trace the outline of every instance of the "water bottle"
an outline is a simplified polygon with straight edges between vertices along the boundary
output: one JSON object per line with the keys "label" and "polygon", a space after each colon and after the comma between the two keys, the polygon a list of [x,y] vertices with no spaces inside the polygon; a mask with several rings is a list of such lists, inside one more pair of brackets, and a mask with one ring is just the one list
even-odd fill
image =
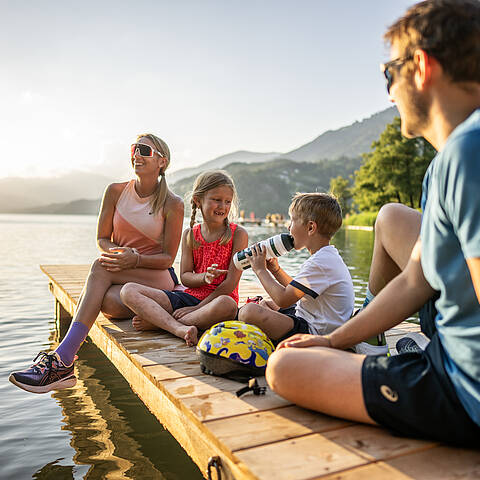
{"label": "water bottle", "polygon": [[[258,243],[266,249],[266,258],[268,259],[281,256],[294,248],[294,241],[292,236],[288,233],[281,233],[283,234],[278,234],[262,241]],[[249,247],[236,253],[233,258],[235,267],[240,270],[245,270],[251,267],[247,257],[252,255],[251,250],[253,246]]]}

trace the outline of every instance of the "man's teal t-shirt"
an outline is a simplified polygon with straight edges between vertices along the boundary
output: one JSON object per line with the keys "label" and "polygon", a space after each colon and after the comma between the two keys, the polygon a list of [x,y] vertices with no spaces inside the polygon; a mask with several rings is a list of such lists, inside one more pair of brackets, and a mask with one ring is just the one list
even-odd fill
{"label": "man's teal t-shirt", "polygon": [[435,305],[438,311],[435,321],[439,336],[445,352],[445,368],[465,409],[474,422],[480,425],[480,305],[475,292],[466,259],[480,256],[480,109],[477,109],[451,133],[442,151],[438,153],[428,168],[423,184],[424,201],[421,231],[422,252],[421,262],[425,278],[434,289],[441,293]]}

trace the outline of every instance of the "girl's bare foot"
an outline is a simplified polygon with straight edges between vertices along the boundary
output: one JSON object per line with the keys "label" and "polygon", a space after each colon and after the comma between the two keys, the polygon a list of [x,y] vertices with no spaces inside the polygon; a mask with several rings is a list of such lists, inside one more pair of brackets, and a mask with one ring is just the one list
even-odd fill
{"label": "girl's bare foot", "polygon": [[187,346],[193,346],[197,344],[198,342],[198,332],[197,327],[193,326],[191,326],[187,328],[184,338],[186,342]]}
{"label": "girl's bare foot", "polygon": [[138,316],[134,316],[132,320],[132,326],[138,331],[144,331],[159,330],[159,327]]}

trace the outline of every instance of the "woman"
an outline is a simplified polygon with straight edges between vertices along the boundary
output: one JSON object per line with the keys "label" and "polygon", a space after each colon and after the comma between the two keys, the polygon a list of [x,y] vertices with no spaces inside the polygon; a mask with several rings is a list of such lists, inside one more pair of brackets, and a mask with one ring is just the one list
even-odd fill
{"label": "woman", "polygon": [[45,393],[51,390],[75,386],[74,363],[76,354],[101,310],[109,317],[128,317],[132,314],[121,302],[119,295],[121,287],[129,281],[160,289],[172,290],[178,282],[172,267],[180,242],[184,212],[183,201],[168,189],[165,178],[165,172],[170,162],[170,154],[167,144],[153,134],[141,134],[131,148],[131,160],[136,176],[136,180],[108,185],[104,195],[97,226],[97,241],[102,254],[92,265],[70,328],[64,339],[54,352],[40,352],[35,359],[36,363],[26,370],[12,373],[9,378],[11,382],[25,390],[36,393]]}

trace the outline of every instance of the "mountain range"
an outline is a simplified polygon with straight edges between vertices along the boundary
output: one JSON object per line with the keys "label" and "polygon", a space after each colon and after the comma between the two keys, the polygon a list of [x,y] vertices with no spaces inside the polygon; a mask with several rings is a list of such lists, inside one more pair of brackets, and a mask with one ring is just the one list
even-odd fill
{"label": "mountain range", "polygon": [[[173,191],[181,195],[187,182],[192,185],[194,177],[202,170],[224,168],[230,171],[240,186],[249,177],[250,194],[246,195],[247,190],[239,187],[245,210],[249,210],[248,204],[252,201],[254,205],[262,205],[262,211],[266,200],[260,192],[275,191],[273,176],[265,177],[267,171],[274,172],[282,171],[284,176],[292,176],[291,183],[296,185],[297,191],[327,190],[329,184],[328,171],[335,172],[334,176],[338,175],[347,176],[361,164],[361,154],[368,152],[373,141],[377,140],[381,133],[398,113],[396,107],[390,107],[363,120],[335,130],[326,131],[313,140],[300,147],[285,153],[272,152],[266,153],[239,151],[224,155],[196,166],[179,170],[167,175],[167,179]],[[97,213],[103,189],[110,183],[121,180],[92,173],[76,171],[62,176],[50,178],[0,178],[0,213]],[[310,184],[311,177],[303,175],[307,172],[319,179],[316,185]],[[307,168],[307,163],[317,163],[315,172]],[[293,178],[296,174],[297,178],[304,178],[306,183],[302,185]],[[331,169],[327,168],[328,162],[334,162]],[[257,172],[257,176],[251,176],[249,172]],[[284,212],[279,208],[274,211]],[[266,211],[273,211],[265,207]]]}

